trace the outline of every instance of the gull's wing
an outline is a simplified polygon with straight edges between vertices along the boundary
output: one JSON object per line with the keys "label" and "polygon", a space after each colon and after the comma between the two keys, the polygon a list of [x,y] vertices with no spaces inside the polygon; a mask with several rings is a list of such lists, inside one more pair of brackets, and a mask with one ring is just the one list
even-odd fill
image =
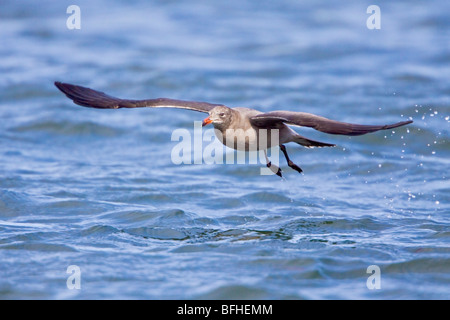
{"label": "gull's wing", "polygon": [[328,119],[323,117],[308,113],[287,111],[272,111],[274,112],[262,113],[250,118],[252,124],[259,127],[277,127],[279,124],[284,123],[291,125],[310,127],[322,132],[333,134],[356,136],[380,130],[390,129],[405,125],[413,122],[412,120],[404,121],[393,124],[385,125],[366,125],[347,123]]}
{"label": "gull's wing", "polygon": [[187,101],[163,98],[140,100],[120,99],[92,89],[80,86],[59,82],[55,82],[55,86],[61,91],[76,104],[87,107],[105,109],[130,108],[150,107],[161,108],[176,108],[187,109],[207,113],[216,106],[220,106],[220,104],[214,104],[203,102]]}

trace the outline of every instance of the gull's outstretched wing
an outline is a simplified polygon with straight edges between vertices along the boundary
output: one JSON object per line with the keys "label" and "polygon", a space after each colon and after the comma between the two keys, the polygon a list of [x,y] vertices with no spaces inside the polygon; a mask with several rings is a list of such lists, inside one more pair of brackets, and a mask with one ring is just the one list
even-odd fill
{"label": "gull's outstretched wing", "polygon": [[55,82],[55,86],[65,94],[68,98],[72,99],[74,103],[86,107],[105,109],[130,108],[150,107],[161,108],[174,108],[187,109],[207,113],[216,106],[222,106],[219,104],[214,104],[203,102],[177,100],[173,99],[161,98],[141,100],[122,99],[110,96],[102,92],[85,87],[59,82]]}
{"label": "gull's outstretched wing", "polygon": [[405,125],[413,122],[412,120],[404,121],[393,124],[385,125],[366,125],[347,123],[328,119],[323,117],[308,113],[287,111],[272,111],[274,112],[262,113],[250,118],[252,124],[259,127],[277,127],[280,123],[284,123],[290,125],[309,127],[313,128],[319,131],[331,134],[346,135],[354,136],[361,135],[377,131],[390,129]]}

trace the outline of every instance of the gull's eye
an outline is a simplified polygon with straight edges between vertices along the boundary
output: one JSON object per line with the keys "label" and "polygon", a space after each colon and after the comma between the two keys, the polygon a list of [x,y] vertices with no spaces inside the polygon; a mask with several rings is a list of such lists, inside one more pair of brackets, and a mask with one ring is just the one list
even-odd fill
{"label": "gull's eye", "polygon": [[219,114],[220,117],[224,117],[225,115],[226,114],[222,112],[220,113]]}

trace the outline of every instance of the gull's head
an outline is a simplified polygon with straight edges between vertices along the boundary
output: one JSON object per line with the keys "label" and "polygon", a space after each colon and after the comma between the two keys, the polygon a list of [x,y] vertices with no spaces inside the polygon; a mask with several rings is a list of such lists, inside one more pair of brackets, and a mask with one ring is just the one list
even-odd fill
{"label": "gull's head", "polygon": [[215,128],[226,128],[230,124],[232,117],[232,110],[229,108],[225,106],[217,106],[209,111],[209,116],[203,120],[202,126],[205,126],[211,123],[213,124]]}

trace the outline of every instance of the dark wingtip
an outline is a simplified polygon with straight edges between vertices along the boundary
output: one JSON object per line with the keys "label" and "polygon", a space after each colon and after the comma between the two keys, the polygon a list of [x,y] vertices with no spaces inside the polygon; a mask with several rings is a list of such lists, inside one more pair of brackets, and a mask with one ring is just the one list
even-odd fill
{"label": "dark wingtip", "polygon": [[413,120],[406,120],[408,121],[403,121],[396,124],[399,126],[403,126],[408,124],[413,123]]}
{"label": "dark wingtip", "polygon": [[402,126],[409,124],[413,122],[413,120],[406,120],[408,121],[404,121],[389,125],[386,125],[382,128],[380,129],[384,130],[396,128]]}
{"label": "dark wingtip", "polygon": [[58,89],[61,89],[62,83],[58,81],[55,81],[54,84]]}

